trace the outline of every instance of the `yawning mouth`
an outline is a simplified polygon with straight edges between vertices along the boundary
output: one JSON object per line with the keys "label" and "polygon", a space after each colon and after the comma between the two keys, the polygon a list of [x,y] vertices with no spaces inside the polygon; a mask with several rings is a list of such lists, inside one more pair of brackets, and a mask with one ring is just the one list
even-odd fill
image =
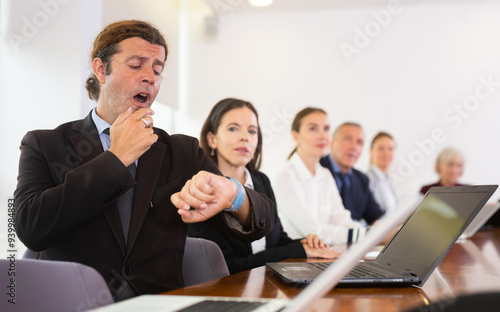
{"label": "yawning mouth", "polygon": [[149,97],[150,96],[146,93],[140,93],[136,95],[133,98],[137,101],[141,103],[146,103],[148,101]]}

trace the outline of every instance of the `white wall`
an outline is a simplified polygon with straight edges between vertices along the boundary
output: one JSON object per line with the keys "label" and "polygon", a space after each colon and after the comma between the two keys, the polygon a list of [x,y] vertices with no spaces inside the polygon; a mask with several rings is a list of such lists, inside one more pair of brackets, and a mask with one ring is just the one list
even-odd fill
{"label": "white wall", "polygon": [[[66,121],[81,118],[94,104],[86,99],[83,83],[89,72],[88,58],[91,41],[103,25],[115,20],[127,18],[147,19],[157,25],[167,37],[170,52],[161,93],[155,106],[155,124],[170,132],[180,132],[198,136],[202,123],[212,106],[222,98],[232,96],[250,100],[259,110],[265,138],[263,170],[271,177],[293,147],[289,132],[291,120],[296,112],[308,105],[326,108],[333,126],[351,119],[364,125],[367,141],[379,130],[390,131],[399,143],[393,172],[401,178],[397,189],[402,194],[415,194],[421,185],[438,179],[431,169],[436,155],[443,146],[454,145],[463,150],[467,159],[463,183],[499,183],[500,168],[497,164],[500,132],[496,117],[500,115],[500,45],[497,32],[500,27],[500,4],[494,0],[446,1],[401,1],[398,6],[389,8],[387,0],[369,6],[346,0],[336,9],[262,13],[234,10],[225,13],[219,21],[218,35],[212,39],[203,35],[203,19],[210,12],[201,0],[148,0],[144,1],[94,0],[22,0],[0,0],[0,138],[1,142],[0,201],[3,208],[15,189],[20,140],[27,130],[54,127]],[[360,50],[348,62],[340,47],[342,43],[353,45],[357,42]],[[5,251],[6,208],[0,216],[0,254]],[[23,26],[31,31],[17,48],[12,45],[10,33],[22,35]],[[357,166],[364,171],[368,162],[367,146]],[[429,144],[433,132],[442,129],[443,140]],[[358,30],[371,32],[372,38],[363,42]],[[467,106],[462,116],[453,111],[455,105]],[[482,78],[495,82],[488,90],[483,87]],[[43,8],[39,3],[58,3],[59,7]],[[26,26],[27,21],[33,24],[34,18],[41,18],[35,28]],[[394,14],[384,15],[379,12],[390,9]]]}
{"label": "white wall", "polygon": [[[261,126],[265,131],[263,171],[272,177],[293,147],[289,129],[294,115],[305,106],[318,106],[327,110],[333,127],[347,120],[359,122],[364,126],[366,137],[365,149],[357,165],[360,170],[367,169],[369,140],[381,129],[392,133],[397,141],[397,156],[392,170],[398,180],[397,189],[401,195],[410,196],[417,193],[421,185],[437,181],[433,166],[437,153],[446,146],[453,145],[464,151],[467,161],[462,182],[475,184],[500,183],[500,168],[497,164],[498,145],[494,143],[500,138],[500,126],[495,122],[500,112],[500,42],[495,39],[500,25],[500,3],[493,1],[473,1],[424,3],[388,2],[368,7],[349,7],[333,10],[307,11],[259,14],[234,11],[224,15],[219,24],[219,36],[210,42],[193,37],[190,48],[191,54],[189,76],[189,103],[200,122],[199,128],[190,134],[197,135],[203,119],[215,103],[222,98],[232,96],[250,100],[261,113]],[[351,46],[356,53],[343,53],[341,47]],[[455,105],[465,106],[463,113],[454,112]],[[482,87],[484,80],[493,80],[491,87]]]}
{"label": "white wall", "polygon": [[2,34],[0,40],[1,53],[0,64],[0,84],[2,88],[0,95],[0,135],[2,150],[0,161],[2,168],[0,175],[0,247],[0,256],[6,252],[5,236],[7,225],[7,201],[13,194],[16,184],[20,140],[29,129],[53,128],[65,121],[80,118],[81,82],[81,74],[86,68],[80,63],[82,50],[80,37],[83,30],[81,26],[81,7],[79,1],[54,1],[52,6],[42,6],[36,1],[22,1],[2,0],[0,22]]}

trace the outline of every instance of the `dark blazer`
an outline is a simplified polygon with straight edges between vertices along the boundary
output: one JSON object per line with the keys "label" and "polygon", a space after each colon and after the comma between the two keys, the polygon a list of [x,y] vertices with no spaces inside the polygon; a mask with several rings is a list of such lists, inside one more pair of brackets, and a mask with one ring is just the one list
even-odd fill
{"label": "dark blazer", "polygon": [[[359,170],[352,168],[352,174],[351,179],[353,194],[353,205],[354,207],[351,211],[351,216],[353,220],[359,220],[364,219],[368,224],[372,224],[384,214],[384,212],[376,201],[369,187],[369,178]],[[330,155],[320,158],[320,164],[325,168],[329,169],[337,184],[337,178],[334,173],[334,169],[330,159]]]}
{"label": "dark blazer", "polygon": [[[187,229],[170,200],[170,196],[181,189],[187,180],[199,171],[204,170],[220,174],[215,164],[208,159],[195,138],[179,135],[169,135],[161,129],[153,129],[160,139],[139,159],[136,176],[136,183],[124,165],[109,151],[104,152],[95,126],[90,114],[84,119],[64,124],[53,130],[40,130],[28,132],[22,140],[18,184],[15,194],[16,214],[15,226],[20,239],[30,249],[40,252],[41,259],[79,262],[95,268],[103,275],[112,293],[116,293],[122,279],[126,279],[138,294],[163,292],[183,286],[182,265]],[[210,219],[209,223],[229,234],[249,242],[259,238],[270,232],[277,218],[275,205],[271,200],[252,190],[246,189],[248,196],[253,206],[253,228],[247,234],[229,228],[222,213]],[[127,246],[124,239],[115,198],[136,184],[135,195]]]}
{"label": "dark blazer", "polygon": [[[206,222],[193,224],[190,224],[187,236],[204,238],[216,242],[222,251],[231,274],[261,266],[268,262],[272,262],[281,261],[290,258],[303,258],[307,257],[305,250],[299,240],[292,240],[283,230],[279,217],[271,233],[266,236],[266,250],[260,252],[256,254],[252,254],[252,249],[251,244],[241,242],[228,235],[224,232],[214,227]],[[254,185],[254,189],[270,198],[275,202],[275,197],[268,177],[263,173],[256,171],[250,171]]]}

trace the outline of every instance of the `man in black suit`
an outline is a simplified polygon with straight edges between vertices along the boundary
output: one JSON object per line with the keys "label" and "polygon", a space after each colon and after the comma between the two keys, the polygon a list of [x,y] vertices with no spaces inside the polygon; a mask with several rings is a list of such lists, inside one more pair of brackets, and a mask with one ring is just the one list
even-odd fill
{"label": "man in black suit", "polygon": [[351,211],[352,220],[365,220],[368,224],[372,224],[384,214],[383,210],[379,206],[369,188],[369,180],[367,176],[353,167],[360,155],[364,144],[364,136],[362,128],[359,124],[351,122],[346,122],[338,127],[333,133],[331,145],[331,151],[329,155],[323,157],[320,161],[321,165],[329,169],[336,181],[345,208]]}
{"label": "man in black suit", "polygon": [[87,81],[88,96],[97,101],[97,107],[84,119],[63,124],[53,130],[29,131],[22,140],[18,182],[15,193],[17,234],[28,248],[39,252],[41,259],[79,262],[95,268],[103,275],[112,293],[120,300],[141,294],[162,292],[183,286],[182,263],[188,223],[207,220],[215,226],[246,242],[258,239],[270,232],[276,221],[276,206],[270,199],[223,176],[201,149],[196,139],[180,135],[170,135],[158,128],[153,128],[153,112],[150,108],[159,90],[161,77],[168,51],[164,38],[152,25],[139,21],[120,21],[109,25],[97,36],[91,56],[93,73]]}

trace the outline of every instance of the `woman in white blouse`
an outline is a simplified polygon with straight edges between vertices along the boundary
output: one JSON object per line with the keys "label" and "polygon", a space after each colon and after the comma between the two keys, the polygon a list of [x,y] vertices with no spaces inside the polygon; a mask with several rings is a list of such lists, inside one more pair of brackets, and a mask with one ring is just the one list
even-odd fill
{"label": "woman in white blouse", "polygon": [[398,200],[394,189],[392,180],[388,173],[389,168],[393,160],[395,145],[393,137],[389,134],[385,132],[379,132],[372,140],[370,148],[370,167],[367,173],[370,181],[369,186],[377,202],[386,213],[389,213],[395,210],[398,202]]}
{"label": "woman in white blouse", "polygon": [[321,166],[319,162],[330,142],[330,125],[326,112],[322,109],[308,107],[299,112],[292,123],[292,136],[296,145],[283,169],[277,174],[273,183],[278,207],[278,211],[285,230],[293,238],[303,237],[309,233],[315,233],[328,244],[347,243],[354,242],[364,237],[367,230],[364,226],[357,222],[352,220],[350,212],[344,208],[334,179],[329,170]]}

